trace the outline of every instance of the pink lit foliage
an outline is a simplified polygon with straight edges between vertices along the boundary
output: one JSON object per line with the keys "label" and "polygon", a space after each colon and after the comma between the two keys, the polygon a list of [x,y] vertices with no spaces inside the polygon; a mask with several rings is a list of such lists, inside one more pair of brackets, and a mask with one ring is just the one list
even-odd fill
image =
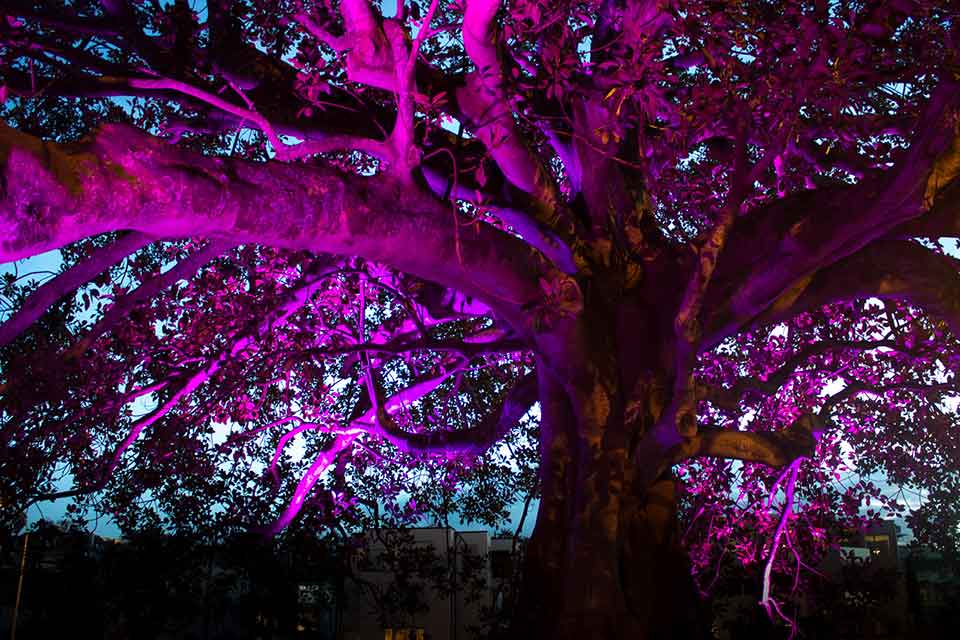
{"label": "pink lit foliage", "polygon": [[[366,526],[466,520],[504,529],[514,504],[537,519],[519,591],[503,613],[515,638],[694,637],[696,590],[708,594],[735,571],[756,576],[759,604],[792,634],[799,600],[821,580],[816,565],[838,538],[879,518],[904,515],[920,539],[955,553],[960,510],[960,427],[957,423],[960,293],[955,237],[960,236],[960,87],[954,2],[715,2],[667,0],[407,0],[387,9],[369,0],[159,2],[14,0],[0,10],[0,260],[5,262],[0,330],[0,496],[6,515],[54,498],[72,498],[74,513],[108,512],[127,530],[154,524],[203,534],[228,528],[311,529],[345,539]],[[58,273],[25,273],[44,261],[14,262],[47,252]]]}

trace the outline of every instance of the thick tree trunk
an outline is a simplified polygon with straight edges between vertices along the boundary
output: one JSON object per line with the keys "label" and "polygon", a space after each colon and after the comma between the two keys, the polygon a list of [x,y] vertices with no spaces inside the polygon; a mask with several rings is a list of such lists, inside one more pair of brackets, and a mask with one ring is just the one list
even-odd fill
{"label": "thick tree trunk", "polygon": [[[508,637],[527,640],[543,638],[651,639],[707,637],[708,626],[699,614],[700,606],[693,584],[686,555],[680,546],[677,533],[675,480],[666,476],[650,486],[641,486],[626,461],[627,446],[620,446],[618,437],[605,437],[591,445],[580,422],[589,412],[576,405],[560,385],[541,373],[541,465],[542,499],[534,534],[528,547],[520,591]],[[648,408],[660,405],[654,389],[640,402]],[[607,424],[608,432],[630,433],[630,429]],[[610,405],[625,404],[614,399]]]}

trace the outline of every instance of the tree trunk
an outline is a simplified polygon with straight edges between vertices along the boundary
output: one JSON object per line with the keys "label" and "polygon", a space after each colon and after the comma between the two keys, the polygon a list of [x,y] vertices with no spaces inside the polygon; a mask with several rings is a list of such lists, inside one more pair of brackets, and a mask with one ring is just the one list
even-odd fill
{"label": "tree trunk", "polygon": [[[677,347],[672,319],[682,303],[683,281],[634,250],[642,245],[638,238],[658,231],[649,227],[651,217],[638,212],[638,196],[644,188],[624,182],[607,149],[574,141],[583,193],[573,206],[590,224],[589,267],[577,282],[583,297],[582,311],[575,317],[557,319],[537,340],[541,413],[540,456],[542,497],[535,530],[528,547],[520,592],[508,637],[520,639],[645,639],[706,637],[709,628],[697,615],[698,603],[688,561],[677,536],[675,481],[668,475],[659,476],[634,462],[641,438],[661,417],[674,385]],[[589,140],[607,113],[599,102],[586,103],[573,115],[580,140]]]}
{"label": "tree trunk", "polygon": [[621,522],[616,543],[606,550],[601,546],[606,540],[565,522],[554,520],[549,511],[542,516],[528,548],[520,595],[509,638],[545,638],[652,639],[708,637],[708,624],[703,618],[699,601],[690,574],[689,562],[679,543],[676,529],[673,479],[660,481],[630,507],[625,506],[619,515]]}
{"label": "tree trunk", "polygon": [[[508,637],[529,640],[535,638],[659,639],[708,637],[709,624],[704,620],[686,556],[678,541],[675,480],[669,476],[658,479],[652,486],[639,486],[626,457],[628,446],[619,446],[618,437],[609,437],[610,432],[628,433],[623,416],[620,427],[608,424],[607,436],[592,445],[584,436],[581,420],[588,411],[575,406],[561,386],[541,373],[541,469],[542,497],[534,534],[528,546],[520,591]],[[650,420],[649,410],[662,405],[652,386],[640,401],[647,413],[643,421]],[[614,406],[625,402],[611,401]]]}

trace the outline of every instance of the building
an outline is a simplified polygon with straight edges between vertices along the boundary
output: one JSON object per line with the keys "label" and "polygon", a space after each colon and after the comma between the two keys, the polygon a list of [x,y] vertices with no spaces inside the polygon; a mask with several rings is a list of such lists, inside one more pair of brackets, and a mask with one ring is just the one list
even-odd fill
{"label": "building", "polygon": [[936,637],[937,630],[956,629],[960,624],[960,578],[954,568],[941,553],[929,549],[919,548],[902,549],[903,563],[910,611],[917,630],[927,637]]}
{"label": "building", "polygon": [[507,583],[513,579],[517,563],[512,539],[491,539],[487,531],[458,532],[451,528],[418,528],[417,529],[367,531],[351,560],[351,576],[345,581],[340,610],[340,639],[350,640],[467,640],[482,628],[503,599]]}
{"label": "building", "polygon": [[886,569],[898,569],[899,565],[897,539],[900,534],[898,526],[891,520],[882,520],[873,525],[858,536],[857,546],[868,550],[872,561],[875,566]]}

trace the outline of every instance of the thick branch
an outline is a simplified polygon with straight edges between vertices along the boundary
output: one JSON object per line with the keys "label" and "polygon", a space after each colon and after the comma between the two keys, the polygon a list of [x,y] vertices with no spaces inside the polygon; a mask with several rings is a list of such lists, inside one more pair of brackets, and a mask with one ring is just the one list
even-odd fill
{"label": "thick branch", "polygon": [[[465,9],[462,32],[466,52],[477,69],[464,91],[460,102],[471,118],[477,125],[478,134],[490,150],[492,155],[510,182],[525,192],[533,194],[548,187],[549,183],[538,164],[524,144],[515,124],[504,87],[503,68],[498,52],[499,36],[495,17],[501,5],[501,0],[467,0]],[[557,198],[548,196],[551,201]]]}
{"label": "thick branch", "polygon": [[835,302],[870,297],[905,300],[925,310],[935,317],[947,323],[954,335],[960,336],[960,277],[957,261],[927,249],[915,242],[900,240],[885,240],[874,244],[818,272],[797,291],[786,294],[755,320],[755,324],[781,321],[802,312]]}
{"label": "thick branch", "polygon": [[491,228],[461,229],[451,217],[449,209],[431,196],[386,175],[367,177],[347,174],[326,165],[296,166],[207,157],[178,150],[135,129],[115,125],[103,127],[93,140],[77,145],[49,144],[6,127],[0,127],[0,260],[8,261],[40,253],[93,234],[126,229],[167,237],[199,236],[364,257],[465,292],[482,299],[518,327],[525,325],[519,309],[541,298],[538,277],[547,267],[522,241]]}
{"label": "thick branch", "polygon": [[[894,169],[866,180],[859,184],[823,193],[816,191],[795,196],[754,212],[732,230],[726,254],[732,259],[722,261],[708,298],[710,307],[716,309],[709,322],[712,329],[703,346],[707,349],[738,330],[755,316],[777,303],[778,299],[802,291],[807,279],[818,270],[837,262],[893,231],[901,225],[930,211],[946,195],[960,168],[960,146],[954,112],[960,102],[960,84],[949,79],[942,81],[919,120],[920,131]],[[757,247],[770,247],[769,251],[757,255]]]}
{"label": "thick branch", "polygon": [[929,238],[950,237],[960,237],[960,182],[955,182],[944,189],[927,213],[896,228],[891,235],[903,238],[925,237]]}
{"label": "thick branch", "polygon": [[782,467],[802,457],[811,457],[814,451],[817,437],[825,429],[819,416],[811,413],[804,413],[784,430],[775,432],[757,432],[706,430],[699,432],[693,437],[678,441],[670,430],[671,425],[660,424],[645,435],[636,449],[634,457],[638,470],[638,479],[642,486],[648,486],[673,465],[690,458],[704,456],[714,456],[761,463],[776,467]]}
{"label": "thick branch", "polygon": [[703,430],[683,447],[682,455],[686,458],[706,456],[726,458],[760,463],[777,468],[785,466],[802,457],[810,457],[813,453],[816,443],[813,433],[823,431],[817,416],[813,414],[804,414],[786,430],[777,432],[759,432],[712,430]]}

